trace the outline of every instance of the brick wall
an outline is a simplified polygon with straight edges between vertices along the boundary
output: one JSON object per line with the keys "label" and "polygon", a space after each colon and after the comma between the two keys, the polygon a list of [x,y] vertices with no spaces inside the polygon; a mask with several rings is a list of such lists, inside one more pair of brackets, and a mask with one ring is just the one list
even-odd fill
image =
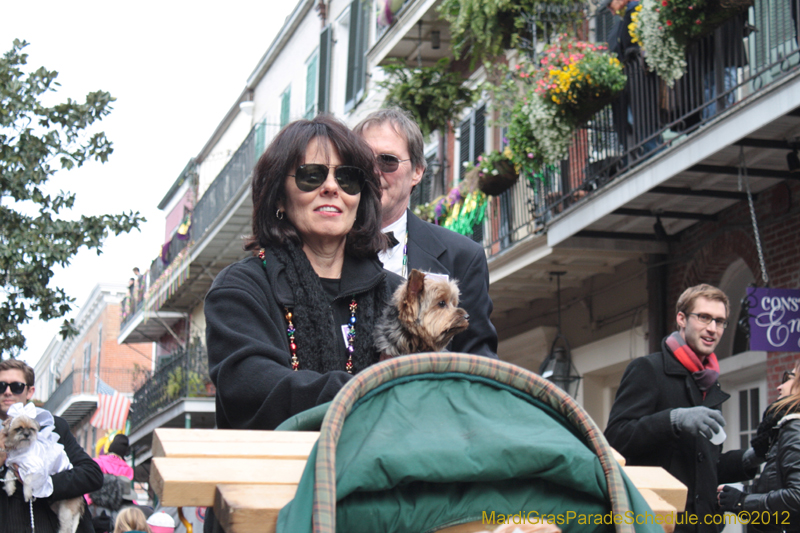
{"label": "brick wall", "polygon": [[[668,267],[668,330],[674,329],[674,310],[678,297],[685,288],[700,283],[707,283],[718,286],[724,273],[731,263],[740,258],[746,263],[759,285],[763,286],[761,279],[761,270],[747,202],[741,202],[721,212],[719,222],[698,223],[680,234],[680,242],[670,245],[670,255],[673,260]],[[783,182],[759,193],[755,206],[770,287],[800,289],[800,182]],[[767,357],[767,384],[769,401],[774,400],[777,395],[776,389],[783,371],[793,367],[800,353],[770,352]]]}

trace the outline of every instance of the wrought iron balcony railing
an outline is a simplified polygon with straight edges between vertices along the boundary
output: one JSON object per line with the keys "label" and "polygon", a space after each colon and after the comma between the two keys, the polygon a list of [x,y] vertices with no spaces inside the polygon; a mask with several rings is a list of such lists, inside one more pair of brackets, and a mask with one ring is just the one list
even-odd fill
{"label": "wrought iron balcony railing", "polygon": [[209,377],[206,347],[199,343],[194,343],[186,349],[177,351],[172,356],[162,357],[163,362],[135,393],[129,417],[132,431],[136,430],[147,420],[185,398],[196,397],[214,397],[214,389]]}
{"label": "wrought iron balcony railing", "polygon": [[687,72],[670,88],[645,69],[641,57],[630,57],[626,62],[627,86],[617,100],[596,114],[574,132],[568,158],[558,164],[546,168],[537,176],[522,177],[512,189],[491,200],[483,230],[483,244],[492,256],[528,234],[542,231],[549,220],[612,181],[616,177],[639,166],[651,156],[675,143],[688,141],[696,131],[723,112],[750,100],[787,76],[800,70],[800,50],[798,46],[798,29],[800,25],[800,0],[781,2],[757,0],[745,15],[731,19],[712,34],[690,45],[687,51]]}
{"label": "wrought iron balcony railing", "polygon": [[[87,372],[83,369],[76,369],[64,378],[48,399],[44,402],[43,408],[55,413],[72,395],[87,394],[109,393],[114,390],[124,393],[130,393],[143,383],[147,376],[145,371],[139,369],[108,367],[101,367],[98,374],[96,368],[89,368]],[[98,388],[98,376],[100,381],[109,388],[104,389],[102,384]]]}

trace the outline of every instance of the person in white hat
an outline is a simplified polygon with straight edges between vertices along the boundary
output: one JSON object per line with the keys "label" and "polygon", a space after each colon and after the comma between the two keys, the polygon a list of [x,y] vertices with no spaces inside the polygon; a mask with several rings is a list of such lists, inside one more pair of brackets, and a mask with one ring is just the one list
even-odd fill
{"label": "person in white hat", "polygon": [[153,514],[147,519],[147,523],[152,531],[154,533],[173,533],[175,526],[175,520],[165,512],[158,512]]}

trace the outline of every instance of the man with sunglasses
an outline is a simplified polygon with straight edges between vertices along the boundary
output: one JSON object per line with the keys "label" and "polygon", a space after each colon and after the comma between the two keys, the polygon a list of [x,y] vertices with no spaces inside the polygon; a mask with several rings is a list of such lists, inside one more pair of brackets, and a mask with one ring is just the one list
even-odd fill
{"label": "man with sunglasses", "polygon": [[[718,484],[752,479],[763,459],[756,456],[753,448],[722,453],[722,428],[726,424],[719,409],[730,395],[722,391],[718,379],[720,368],[714,352],[728,323],[729,305],[727,296],[718,288],[705,284],[688,288],[679,298],[676,307],[677,331],[663,339],[661,351],[633,360],[625,371],[610,413],[605,435],[609,443],[623,455],[629,465],[661,466],[686,485],[688,490],[685,514],[677,519],[676,532],[716,533],[722,529],[722,517],[709,516],[721,513],[716,494]],[[698,519],[696,524],[690,524],[694,516]]]}
{"label": "man with sunglasses", "polygon": [[[18,484],[13,496],[9,497],[4,490],[0,490],[0,522],[2,531],[16,532],[31,531],[31,521],[33,519],[36,533],[53,532],[58,531],[58,519],[50,507],[51,502],[77,497],[99,489],[103,482],[103,474],[97,463],[90,458],[77,442],[71,432],[68,423],[56,415],[54,432],[60,436],[58,443],[62,444],[73,468],[51,476],[54,491],[49,497],[34,500],[32,507],[22,499],[22,487]],[[0,361],[0,420],[5,421],[10,407],[16,403],[26,403],[33,397],[35,377],[33,368],[21,361],[11,359]],[[94,533],[90,514],[86,509],[77,529],[77,533]],[[0,478],[4,478],[6,473],[5,460],[7,455],[0,451]],[[0,449],[4,449],[4,443],[0,434]]]}
{"label": "man with sunglasses", "polygon": [[469,313],[469,328],[455,337],[448,348],[454,352],[469,353],[496,358],[497,332],[490,319],[493,306],[489,293],[489,278],[486,257],[482,247],[471,239],[450,230],[422,221],[408,209],[412,190],[421,180],[426,169],[423,136],[417,124],[404,112],[396,107],[372,112],[355,127],[355,132],[362,136],[373,150],[381,177],[382,195],[382,229],[393,237],[394,247],[379,255],[386,269],[406,277],[412,269],[441,274],[458,281],[460,292],[460,305]]}

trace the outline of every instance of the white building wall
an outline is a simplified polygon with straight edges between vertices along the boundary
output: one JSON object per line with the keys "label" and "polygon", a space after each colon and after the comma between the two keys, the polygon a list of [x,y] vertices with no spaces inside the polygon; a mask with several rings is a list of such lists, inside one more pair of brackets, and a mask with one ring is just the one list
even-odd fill
{"label": "white building wall", "polygon": [[244,141],[252,128],[252,115],[239,111],[229,126],[203,159],[198,166],[198,199],[200,198]]}

